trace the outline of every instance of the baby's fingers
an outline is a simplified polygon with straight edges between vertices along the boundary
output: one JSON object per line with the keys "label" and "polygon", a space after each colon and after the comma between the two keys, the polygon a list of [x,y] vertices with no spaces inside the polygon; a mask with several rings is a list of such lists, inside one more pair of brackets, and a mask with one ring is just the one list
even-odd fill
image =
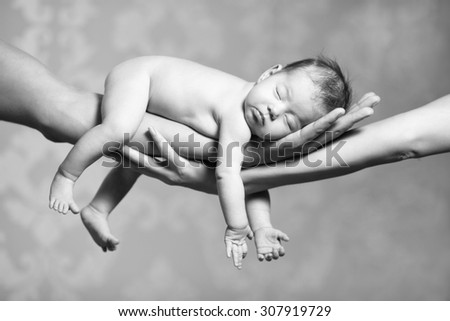
{"label": "baby's fingers", "polygon": [[242,246],[242,258],[243,260],[246,256],[248,252],[248,247],[246,242],[244,242]]}
{"label": "baby's fingers", "polygon": [[228,240],[225,241],[226,245],[226,254],[228,258],[231,258],[232,252],[232,242]]}
{"label": "baby's fingers", "polygon": [[277,238],[279,241],[283,241],[288,242],[289,240],[289,239],[288,235],[280,231],[278,231],[278,235]]}
{"label": "baby's fingers", "polygon": [[269,253],[265,255],[265,257],[266,261],[270,262],[272,259],[272,253]]}
{"label": "baby's fingers", "polygon": [[233,261],[236,268],[240,269],[242,268],[242,264],[243,254],[241,246],[239,246],[235,244],[233,244],[232,254],[233,256]]}
{"label": "baby's fingers", "polygon": [[277,260],[279,257],[279,252],[277,247],[274,247],[273,250],[272,255],[273,259]]}
{"label": "baby's fingers", "polygon": [[264,261],[264,259],[267,261],[271,261],[273,256],[273,248],[271,247],[267,247],[267,246],[265,247],[258,247],[257,250],[257,257],[259,261]]}
{"label": "baby's fingers", "polygon": [[279,250],[278,248],[279,256],[281,257],[285,255],[285,250],[283,246],[280,246]]}

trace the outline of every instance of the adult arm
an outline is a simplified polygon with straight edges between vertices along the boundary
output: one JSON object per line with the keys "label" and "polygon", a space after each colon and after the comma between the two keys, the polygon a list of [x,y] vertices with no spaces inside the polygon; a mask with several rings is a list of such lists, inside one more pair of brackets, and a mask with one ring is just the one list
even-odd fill
{"label": "adult arm", "polygon": [[[208,151],[213,149],[204,148],[212,141],[207,141],[204,137],[192,131],[189,137],[185,127],[175,122],[160,126],[163,131],[154,131],[152,136],[138,137],[139,141],[148,141],[151,147],[146,149],[142,144],[133,145],[137,150],[125,147],[124,152],[125,157],[129,159],[134,169],[145,175],[154,177],[170,185],[180,185],[208,193],[217,193],[216,184],[214,173],[215,168],[206,166],[192,159],[203,159],[209,156],[216,157],[214,153],[209,154]],[[335,137],[351,128],[354,124],[370,116],[373,112],[373,108],[379,101],[379,97],[372,93],[368,93],[352,106],[346,114],[342,117],[338,114],[331,113],[293,134],[297,143],[295,146],[279,146],[279,142],[264,144],[256,142],[247,145],[245,152],[246,161],[243,165],[251,165],[272,162],[283,157],[287,158],[292,155],[295,150],[298,154],[302,151],[304,144],[313,140],[317,143],[314,148],[319,144],[326,144],[331,137]],[[180,132],[180,137],[184,137],[184,145],[192,147],[184,149],[179,140],[172,137],[170,146],[167,140],[172,132]],[[144,154],[163,156],[164,161],[150,157]],[[197,148],[192,148],[194,144],[198,144]],[[145,129],[143,128],[138,132],[143,133]],[[313,150],[308,148],[309,153]],[[199,151],[198,155],[194,151]]]}
{"label": "adult arm", "polygon": [[[309,155],[308,160],[298,159],[291,161],[278,163],[274,166],[268,167],[258,167],[242,173],[247,192],[254,192],[284,185],[301,183],[340,176],[355,172],[364,168],[403,160],[411,158],[418,158],[450,151],[450,131],[448,127],[450,120],[450,95],[447,95],[424,106],[354,130],[344,135],[337,141]],[[333,159],[327,161],[327,155],[339,155]]]}
{"label": "adult arm", "polygon": [[[450,94],[424,106],[365,126],[351,131],[327,146],[308,155],[307,161],[303,158],[278,163],[267,166],[262,166],[246,169],[241,172],[245,188],[248,193],[258,192],[278,186],[301,183],[340,176],[355,172],[364,168],[399,161],[411,158],[417,158],[450,151],[450,133],[448,126],[450,119]],[[153,175],[170,184],[181,185],[209,193],[216,193],[214,179],[214,169],[195,162],[182,159],[175,152],[162,154],[166,161],[163,165],[150,158],[134,152],[129,155],[137,169],[144,174]],[[160,134],[155,138],[160,144],[164,144],[164,138]],[[174,158],[179,162],[184,162],[184,166],[173,166]],[[327,162],[327,157],[336,154],[334,161]],[[351,121],[344,118],[338,119],[343,122]],[[335,130],[339,131],[339,125],[337,121]]]}

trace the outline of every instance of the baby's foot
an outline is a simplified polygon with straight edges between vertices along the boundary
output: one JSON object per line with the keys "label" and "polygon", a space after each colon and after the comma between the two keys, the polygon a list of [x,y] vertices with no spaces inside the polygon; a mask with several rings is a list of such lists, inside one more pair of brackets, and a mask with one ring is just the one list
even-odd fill
{"label": "baby's foot", "polygon": [[79,213],[79,209],[77,205],[73,199],[73,192],[74,180],[72,180],[58,172],[57,172],[55,176],[51,185],[49,207],[60,213],[66,214],[70,210],[75,214]]}
{"label": "baby's foot", "polygon": [[83,223],[89,232],[94,241],[98,245],[102,248],[104,252],[108,251],[114,251],[119,243],[119,240],[111,234],[107,218],[108,218],[108,213],[102,213],[93,208],[93,207],[89,205],[82,209],[81,214],[81,218]]}

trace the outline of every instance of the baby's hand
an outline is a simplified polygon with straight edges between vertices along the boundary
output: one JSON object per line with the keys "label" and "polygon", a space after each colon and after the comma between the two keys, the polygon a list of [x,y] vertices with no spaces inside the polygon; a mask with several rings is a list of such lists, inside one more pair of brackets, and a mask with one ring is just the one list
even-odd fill
{"label": "baby's hand", "polygon": [[255,234],[255,243],[257,251],[258,260],[262,261],[265,259],[270,262],[272,259],[277,259],[281,256],[285,256],[285,250],[281,244],[281,240],[286,242],[289,241],[289,237],[284,233],[272,227],[264,227],[258,229],[254,232]]}
{"label": "baby's hand", "polygon": [[245,257],[247,255],[248,249],[246,241],[246,237],[253,239],[253,234],[248,224],[245,228],[237,229],[232,228],[228,226],[225,232],[224,240],[225,240],[227,256],[228,258],[232,257],[234,265],[239,269],[243,268],[242,267],[242,261]]}

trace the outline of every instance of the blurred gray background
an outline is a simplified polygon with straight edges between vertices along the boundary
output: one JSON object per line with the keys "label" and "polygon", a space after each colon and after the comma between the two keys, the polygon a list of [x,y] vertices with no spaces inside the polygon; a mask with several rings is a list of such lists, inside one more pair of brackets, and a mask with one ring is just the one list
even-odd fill
{"label": "blurred gray background", "polygon": [[[237,271],[225,257],[223,241],[224,223],[217,198],[178,187],[170,187],[149,178],[142,178],[111,218],[112,228],[121,241],[118,252],[105,254],[92,242],[77,216],[55,214],[47,208],[48,190],[55,170],[70,148],[69,144],[52,144],[32,129],[2,122],[0,128],[0,300],[389,300],[450,300],[450,155],[441,155],[368,169],[342,178],[280,188],[272,191],[273,223],[291,236],[291,241],[286,246],[287,256],[270,264],[257,262],[253,244],[242,271]],[[356,99],[369,90],[378,93],[383,100],[370,122],[413,109],[448,93],[450,86],[450,2],[434,0],[421,1],[243,0],[226,1],[198,0],[173,1],[169,0],[76,0],[3,0],[0,4],[0,38],[34,55],[65,81],[79,87],[101,92],[105,75],[117,63],[137,55],[169,55],[190,59],[251,80],[274,63],[286,63],[322,52],[336,58],[351,76]],[[89,169],[77,186],[76,197],[80,204],[88,203],[107,171],[98,164]]]}

